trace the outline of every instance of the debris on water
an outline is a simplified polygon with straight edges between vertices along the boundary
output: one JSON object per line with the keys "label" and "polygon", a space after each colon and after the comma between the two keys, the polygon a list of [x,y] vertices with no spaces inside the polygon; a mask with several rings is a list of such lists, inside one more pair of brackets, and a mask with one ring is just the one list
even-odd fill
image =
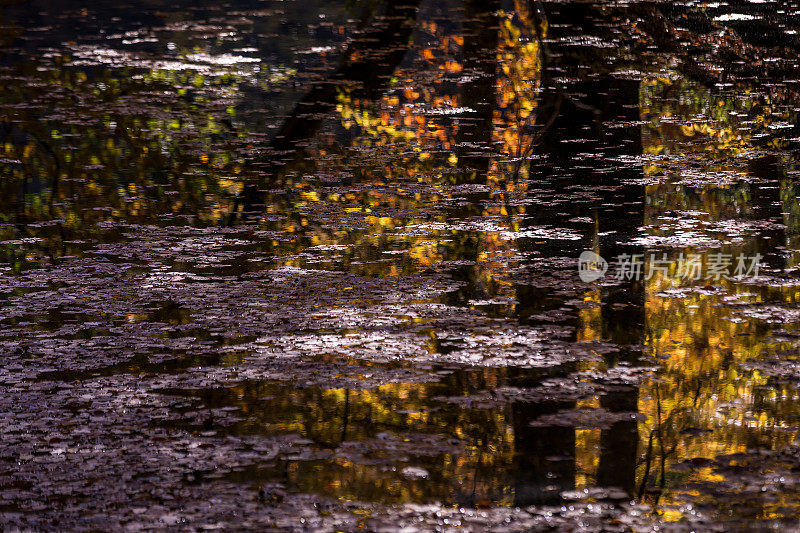
{"label": "debris on water", "polygon": [[[238,1],[222,7],[176,0],[155,10],[127,0],[95,6],[68,1],[5,3],[0,7],[0,373],[0,524],[4,530],[198,529],[556,531],[715,531],[799,529],[800,335],[800,205],[798,201],[798,27],[795,7],[776,10],[774,2],[710,3],[395,1],[359,2]],[[580,259],[586,251],[596,255],[589,272]]]}
{"label": "debris on water", "polygon": [[413,479],[424,479],[428,477],[429,473],[425,469],[417,467],[406,467],[402,469],[402,473],[406,478]]}

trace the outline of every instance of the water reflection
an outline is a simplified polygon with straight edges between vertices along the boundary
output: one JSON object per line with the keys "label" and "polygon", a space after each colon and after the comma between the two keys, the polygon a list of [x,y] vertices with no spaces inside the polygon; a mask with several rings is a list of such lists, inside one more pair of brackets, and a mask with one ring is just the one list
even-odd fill
{"label": "water reflection", "polygon": [[[234,471],[192,470],[192,482],[225,479],[254,492],[279,483],[288,492],[386,504],[421,502],[479,508],[548,505],[586,497],[575,489],[604,488],[591,499],[647,502],[668,521],[697,483],[718,481],[710,468],[684,473],[682,462],[757,449],[782,449],[797,438],[797,388],[757,366],[796,351],[797,202],[792,154],[797,119],[792,94],[785,86],[704,85],[658,54],[636,55],[613,16],[589,3],[447,2],[313,4],[244,2],[235,10],[155,3],[139,18],[117,15],[113,7],[67,10],[56,20],[34,14],[54,11],[46,2],[4,8],[0,141],[0,320],[3,346],[20,358],[26,383],[117,380],[178,402],[144,425],[202,438],[297,437],[289,450],[253,461],[232,453]],[[626,253],[669,258],[671,267],[647,279],[579,282],[574,261],[583,249],[611,259]],[[684,279],[678,270],[679,258],[698,253],[705,266],[719,253],[764,257],[758,279]]]}

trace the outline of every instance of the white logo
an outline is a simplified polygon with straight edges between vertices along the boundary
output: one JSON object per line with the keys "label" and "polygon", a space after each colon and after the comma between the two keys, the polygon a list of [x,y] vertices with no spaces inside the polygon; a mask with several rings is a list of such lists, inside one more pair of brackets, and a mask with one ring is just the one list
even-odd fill
{"label": "white logo", "polygon": [[608,263],[603,257],[591,251],[586,250],[581,253],[578,259],[578,269],[580,279],[584,282],[591,282],[603,277],[608,269]]}

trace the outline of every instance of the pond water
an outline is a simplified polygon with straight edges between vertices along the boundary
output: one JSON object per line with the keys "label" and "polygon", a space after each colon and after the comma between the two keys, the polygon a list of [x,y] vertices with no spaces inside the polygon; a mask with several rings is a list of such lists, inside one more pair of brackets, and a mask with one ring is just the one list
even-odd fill
{"label": "pond water", "polygon": [[[795,159],[800,139],[799,7],[793,2],[570,3],[497,0],[315,1],[11,1],[0,3],[0,517],[4,529],[273,528],[331,530],[750,530],[800,527],[800,198]],[[604,277],[580,277],[578,256],[593,251],[610,264]]]}

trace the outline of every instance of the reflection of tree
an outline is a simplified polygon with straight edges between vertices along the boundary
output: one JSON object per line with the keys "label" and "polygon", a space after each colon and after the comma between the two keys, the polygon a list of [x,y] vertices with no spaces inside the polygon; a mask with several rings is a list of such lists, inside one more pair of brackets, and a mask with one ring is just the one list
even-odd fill
{"label": "reflection of tree", "polygon": [[514,505],[519,506],[554,504],[561,500],[560,492],[574,488],[575,482],[575,428],[568,426],[530,426],[531,422],[543,415],[553,414],[564,409],[569,409],[574,406],[574,402],[549,402],[525,403],[514,403],[514,450],[515,454]]}
{"label": "reflection of tree", "polygon": [[[542,38],[545,26],[518,1],[515,13],[499,13],[499,3],[467,1],[463,34],[422,21],[431,45],[409,47],[417,13],[410,3],[392,3],[352,44],[329,79],[312,86],[271,141],[261,144],[245,131],[231,132],[226,108],[209,115],[184,93],[137,113],[99,117],[90,127],[77,123],[54,132],[21,105],[11,121],[0,121],[4,170],[11,178],[0,185],[16,223],[60,218],[60,242],[93,235],[73,229],[111,219],[150,223],[156,213],[195,217],[198,224],[219,223],[233,211],[231,198],[240,196],[242,174],[254,179],[239,198],[242,211],[268,215],[260,226],[291,237],[263,244],[281,264],[303,266],[306,247],[330,245],[346,248],[335,267],[366,276],[390,277],[451,261],[464,265],[451,271],[466,286],[441,298],[448,305],[469,306],[469,299],[505,295],[519,302],[502,311],[526,323],[543,311],[560,309],[566,301],[549,290],[497,281],[505,261],[489,258],[521,252],[575,257],[579,243],[541,245],[533,239],[504,240],[494,231],[452,229],[451,223],[490,220],[509,230],[521,229],[515,216],[528,211],[526,224],[566,226],[572,216],[592,219],[591,234],[581,241],[607,258],[640,249],[622,244],[639,234],[638,228],[670,210],[698,210],[720,221],[734,212],[757,218],[783,216],[792,232],[775,231],[771,249],[800,235],[794,186],[772,155],[751,161],[747,174],[781,183],[781,189],[744,185],[697,188],[631,184],[643,176],[636,155],[737,156],[756,146],[779,146],[768,99],[723,100],[691,83],[649,79],[641,82],[610,73],[618,66],[611,55],[569,42],[590,35],[607,40],[608,14],[583,3],[548,5],[550,45],[543,82]],[[624,348],[600,366],[636,362],[647,330],[650,353],[671,355],[663,367],[669,382],[638,391],[628,386],[602,396],[596,403],[611,412],[646,411],[650,422],[623,421],[592,433],[600,449],[593,481],[633,492],[638,455],[646,456],[638,471],[640,492],[667,485],[666,466],[678,456],[713,454],[720,437],[694,443],[683,433],[715,417],[721,403],[746,397],[753,412],[770,420],[792,415],[794,406],[758,390],[735,364],[764,348],[762,331],[720,319],[719,311],[695,294],[681,301],[644,297],[644,284],[624,283],[592,291],[585,299],[600,305],[579,311],[577,339],[608,340]],[[458,373],[441,385],[389,385],[374,391],[337,390],[281,391],[265,406],[263,424],[306,436],[330,450],[345,441],[374,438],[377,430],[455,434],[469,443],[469,452],[426,462],[462,505],[475,505],[484,498],[521,505],[558,501],[558,492],[576,485],[579,446],[589,447],[572,426],[530,426],[543,415],[574,408],[577,403],[516,403],[512,408],[424,410],[437,392],[464,395],[510,380],[516,385],[537,386],[527,374],[489,369],[476,381]],[[337,496],[361,498],[378,490],[402,502],[434,496],[437,490],[419,482],[410,489],[370,463],[337,458],[336,467],[323,475],[295,460],[285,475],[309,490],[339,490]],[[91,103],[124,98],[126,94],[205,83],[195,78],[153,73],[146,82],[99,73],[104,89],[63,68],[44,80],[45,87],[92,95]],[[251,405],[271,390],[263,384],[248,384],[215,401]],[[579,187],[589,192],[589,201],[574,204],[538,202],[533,209],[507,200],[540,200],[542,190],[565,200]],[[726,429],[720,433],[733,449],[750,444],[751,432]],[[639,121],[650,113],[681,117],[679,123],[650,123],[641,139]],[[27,99],[8,81],[4,103],[14,107]],[[442,228],[396,236],[400,227],[440,223]],[[375,260],[381,250],[408,251],[400,260],[385,263]],[[655,277],[646,287],[652,295],[671,287],[672,280]],[[736,126],[734,111],[760,122],[748,132]],[[450,185],[484,185],[483,192],[457,196]],[[424,74],[400,64],[406,54],[428,66]],[[345,191],[318,186],[321,175],[338,185],[359,185]],[[655,109],[674,90],[676,109]],[[469,80],[457,86],[445,77],[459,72]],[[443,200],[465,200],[460,206],[437,209]],[[710,170],[738,170],[741,165],[726,162]],[[754,339],[751,344],[730,341],[743,333]],[[422,79],[434,70],[442,74],[434,81]],[[655,162],[647,173],[667,172]],[[748,240],[743,250],[764,250]],[[347,214],[359,223],[346,227]],[[728,382],[748,381],[730,390]],[[475,110],[448,114],[457,107]],[[21,253],[10,246],[5,256]],[[557,369],[565,375],[577,366]]]}
{"label": "reflection of tree", "polygon": [[[639,473],[639,496],[669,503],[680,499],[680,474],[670,472],[670,465],[682,458],[707,457],[785,443],[792,435],[773,430],[795,410],[785,385],[767,386],[767,380],[742,365],[743,361],[779,351],[779,344],[767,340],[765,327],[756,320],[733,320],[720,310],[721,297],[700,290],[710,282],[681,280],[675,267],[648,280],[646,314],[649,353],[664,357],[661,381],[643,387],[640,408],[648,416],[642,446],[646,454]],[[673,238],[690,229],[712,241],[730,238],[707,229],[708,224],[784,219],[790,211],[785,193],[781,204],[781,189],[787,186],[779,158],[768,155],[752,158],[737,157],[774,140],[769,124],[779,115],[762,111],[778,103],[757,97],[744,101],[713,93],[690,81],[648,80],[643,84],[645,154],[683,156],[681,166],[666,158],[662,164],[657,156],[647,168],[647,176],[658,176],[660,184],[647,186],[649,235],[661,238]],[[750,255],[771,253],[785,239],[782,228],[771,226],[721,247],[725,253]],[[724,281],[714,282],[744,301],[765,301],[777,297],[782,301],[795,298],[785,290]],[[707,265],[709,250],[690,241],[669,256],[676,261],[677,252],[700,254]],[[714,479],[710,469],[699,469],[694,475],[699,481]],[[719,175],[739,176],[748,180],[732,179],[719,184]],[[680,172],[692,168],[694,184]],[[670,224],[681,212],[680,227]],[[676,298],[663,295],[666,290],[677,291]]]}
{"label": "reflection of tree", "polygon": [[[545,58],[543,87],[558,87],[559,90],[545,89],[539,102],[534,131],[537,143],[535,153],[545,156],[532,174],[540,177],[544,186],[551,187],[557,197],[570,195],[570,185],[579,183],[593,191],[592,201],[564,213],[562,205],[544,206],[531,216],[530,223],[570,223],[564,218],[582,215],[596,221],[590,241],[596,243],[596,251],[610,260],[623,251],[636,251],[620,244],[636,235],[644,217],[644,192],[642,187],[626,183],[640,177],[642,169],[622,163],[626,157],[641,155],[641,145],[639,127],[639,83],[609,75],[610,58],[601,50],[589,53],[582,47],[573,47],[571,39],[598,31],[603,17],[588,4],[546,5],[549,44]],[[610,287],[597,296],[601,303],[598,339],[608,340],[623,346],[641,344],[643,317],[643,294],[641,284],[633,282]],[[600,454],[596,482],[608,486],[618,486],[632,493],[638,452],[638,434],[636,421],[615,422],[600,434]],[[636,411],[638,394],[635,388],[623,386],[620,391],[601,398],[599,406],[613,412]],[[548,253],[577,257],[580,251],[574,242],[567,247],[549,246]],[[578,81],[582,70],[596,65],[594,78],[590,81]],[[623,348],[623,355],[635,362],[637,351]],[[575,454],[575,428],[566,428],[573,436],[571,456]],[[617,362],[610,358],[606,363],[612,367]],[[531,245],[522,241],[522,250]],[[597,239],[598,232],[607,235]],[[559,79],[571,80],[563,84]]]}
{"label": "reflection of tree", "polygon": [[[680,61],[679,69],[686,75],[708,86],[724,81],[740,79],[762,79],[772,77],[779,79],[796,72],[798,67],[785,59],[795,56],[799,44],[796,35],[797,22],[785,11],[776,12],[765,6],[733,2],[716,6],[716,10],[696,9],[676,4],[655,5],[651,4],[637,4],[628,13],[637,17],[636,28],[662,50],[667,51]],[[734,17],[726,19],[727,14],[749,12],[743,22]],[[771,32],[777,32],[781,36],[777,39],[765,37]],[[796,31],[782,31],[777,28],[794,28]],[[776,56],[784,59],[776,61]]]}
{"label": "reflection of tree", "polygon": [[368,100],[373,100],[382,94],[397,66],[405,55],[416,18],[418,2],[402,2],[390,0],[386,3],[385,13],[373,20],[369,27],[351,42],[335,72],[324,82],[315,84],[301,100],[276,134],[268,149],[270,160],[266,173],[267,181],[246,184],[240,199],[241,209],[246,213],[252,212],[255,205],[263,205],[262,191],[265,186],[276,186],[279,182],[278,175],[287,161],[303,158],[302,150],[298,150],[298,143],[314,137],[323,123],[323,114],[335,106],[340,84],[344,83],[351,86],[354,93]]}
{"label": "reflection of tree", "polygon": [[[157,213],[194,216],[206,222],[219,219],[219,205],[209,200],[215,195],[222,196],[237,185],[224,174],[236,172],[229,156],[210,159],[204,145],[198,162],[192,137],[219,134],[220,127],[192,108],[192,103],[167,97],[140,104],[137,113],[133,113],[117,100],[158,88],[165,95],[175,95],[174,87],[154,77],[136,78],[129,70],[118,73],[100,69],[90,81],[84,72],[71,68],[66,60],[51,70],[42,70],[37,62],[16,67],[16,74],[2,81],[2,103],[9,111],[0,122],[0,167],[5,177],[0,184],[0,192],[7,201],[2,206],[0,216],[16,224],[21,238],[45,239],[41,246],[30,246],[53,257],[79,252],[80,247],[64,241],[80,240],[100,221],[125,219],[132,222],[150,220]],[[209,173],[196,172],[204,161],[209,163]],[[78,117],[68,117],[65,110],[74,105]],[[80,94],[80,104],[73,101],[76,94]],[[52,219],[53,224],[37,224]],[[164,194],[169,189],[176,195]]]}
{"label": "reflection of tree", "polygon": [[469,80],[460,85],[462,106],[468,109],[460,118],[456,140],[457,152],[463,164],[471,167],[468,177],[474,168],[474,174],[469,181],[485,183],[490,159],[492,154],[490,145],[493,129],[493,117],[496,105],[495,88],[497,77],[498,20],[497,13],[502,3],[498,0],[485,1],[475,0],[465,0],[465,12],[463,32],[463,75]]}
{"label": "reflection of tree", "polygon": [[[464,506],[473,506],[482,501],[507,501],[513,440],[507,410],[502,406],[489,409],[430,409],[433,398],[438,395],[470,393],[487,386],[497,386],[505,381],[504,370],[488,369],[482,372],[453,374],[437,384],[389,384],[370,390],[357,390],[284,387],[261,383],[249,383],[233,388],[198,392],[207,406],[214,408],[236,406],[248,411],[255,402],[261,406],[247,421],[231,429],[239,433],[261,432],[266,425],[276,434],[298,434],[315,442],[317,449],[335,454],[323,469],[308,460],[280,459],[271,470],[244,472],[244,478],[274,478],[277,471],[290,487],[306,492],[313,492],[360,500],[379,500],[390,502],[443,500]],[[414,452],[420,453],[412,463],[422,465],[431,473],[428,479],[415,482],[405,481],[400,471]]]}

